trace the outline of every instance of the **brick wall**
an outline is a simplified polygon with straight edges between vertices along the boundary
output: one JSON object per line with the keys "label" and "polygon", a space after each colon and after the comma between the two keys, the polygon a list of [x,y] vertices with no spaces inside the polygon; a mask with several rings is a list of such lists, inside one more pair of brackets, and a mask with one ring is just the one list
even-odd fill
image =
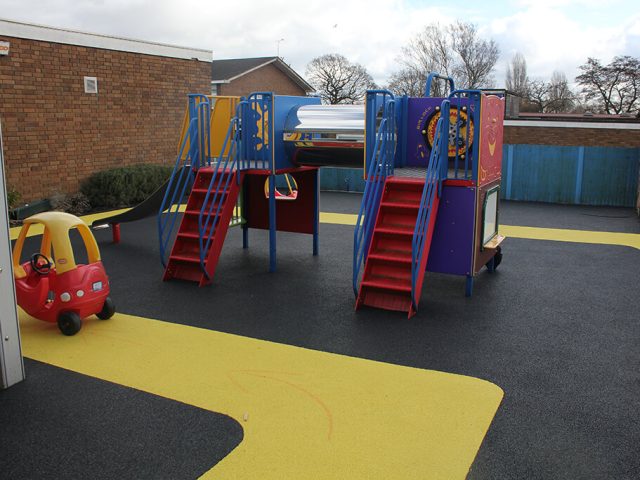
{"label": "brick wall", "polygon": [[218,90],[218,95],[239,96],[246,96],[251,93],[257,91],[266,91],[281,95],[305,96],[306,92],[301,88],[288,76],[283,72],[272,64],[269,64],[240,77],[228,84],[220,84]]}
{"label": "brick wall", "polygon": [[551,145],[566,146],[593,146],[640,147],[640,130],[615,129],[574,128],[556,127],[504,126],[504,144],[513,144]]}
{"label": "brick wall", "polygon": [[[9,57],[0,57],[0,117],[2,121],[7,180],[8,187],[20,193],[23,201],[45,198],[55,193],[70,193],[78,190],[80,182],[94,172],[113,167],[141,163],[172,163],[175,159],[176,147],[188,93],[210,93],[210,63],[30,40],[0,36],[0,40],[11,42]],[[98,94],[84,94],[83,76],[95,76],[98,80]]]}

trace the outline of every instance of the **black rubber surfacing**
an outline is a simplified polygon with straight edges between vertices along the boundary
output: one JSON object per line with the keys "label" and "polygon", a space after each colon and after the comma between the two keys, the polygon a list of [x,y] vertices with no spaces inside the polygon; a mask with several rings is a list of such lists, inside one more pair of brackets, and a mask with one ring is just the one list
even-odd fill
{"label": "black rubber surfacing", "polygon": [[25,359],[27,379],[5,391],[0,391],[0,478],[10,479],[192,479],[204,474],[239,444],[243,436],[242,427],[230,417],[34,361]]}
{"label": "black rubber surfacing", "polygon": [[[506,395],[471,470],[470,479],[539,478],[640,478],[640,317],[638,273],[640,269],[640,251],[627,247],[507,238],[503,246],[504,260],[495,274],[482,273],[477,277],[472,298],[464,298],[464,278],[427,273],[419,314],[409,321],[402,313],[368,309],[355,312],[351,280],[353,227],[321,223],[320,256],[311,256],[311,236],[278,233],[278,271],[268,274],[268,233],[250,230],[250,249],[242,250],[240,228],[230,229],[212,286],[201,288],[185,281],[162,282],[154,218],[122,225],[122,244],[112,245],[108,229],[96,232],[118,310],[126,313],[320,350],[421,368],[463,374],[488,380],[503,388]],[[603,209],[505,202],[501,208],[502,224],[639,233],[640,229],[631,209]],[[322,212],[357,213],[360,197],[352,194],[322,194]]]}

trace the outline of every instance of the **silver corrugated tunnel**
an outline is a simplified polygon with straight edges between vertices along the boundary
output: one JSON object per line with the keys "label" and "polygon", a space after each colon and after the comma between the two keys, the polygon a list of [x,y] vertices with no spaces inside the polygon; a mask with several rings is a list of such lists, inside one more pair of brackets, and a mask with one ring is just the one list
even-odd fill
{"label": "silver corrugated tunnel", "polygon": [[319,166],[362,167],[364,162],[365,105],[303,105],[292,108],[287,117],[284,130],[284,141],[292,162],[298,165]]}

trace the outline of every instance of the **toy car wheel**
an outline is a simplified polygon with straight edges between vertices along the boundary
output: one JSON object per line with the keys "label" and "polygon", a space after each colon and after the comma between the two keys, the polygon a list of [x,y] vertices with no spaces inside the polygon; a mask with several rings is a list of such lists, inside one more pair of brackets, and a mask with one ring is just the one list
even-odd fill
{"label": "toy car wheel", "polygon": [[102,320],[106,320],[110,318],[114,315],[115,311],[115,305],[111,298],[107,297],[105,301],[101,311],[96,314],[97,317]]}
{"label": "toy car wheel", "polygon": [[82,324],[80,316],[74,312],[62,312],[58,317],[57,323],[60,330],[64,335],[71,336],[75,335],[81,328]]}

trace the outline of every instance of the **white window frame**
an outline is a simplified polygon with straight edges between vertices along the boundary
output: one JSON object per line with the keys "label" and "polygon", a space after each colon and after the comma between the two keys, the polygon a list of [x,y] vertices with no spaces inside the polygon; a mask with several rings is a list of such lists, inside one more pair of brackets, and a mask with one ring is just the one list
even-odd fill
{"label": "white window frame", "polygon": [[[97,77],[84,76],[84,92],[87,94],[98,94],[98,82]],[[94,86],[94,88],[91,87]]]}

